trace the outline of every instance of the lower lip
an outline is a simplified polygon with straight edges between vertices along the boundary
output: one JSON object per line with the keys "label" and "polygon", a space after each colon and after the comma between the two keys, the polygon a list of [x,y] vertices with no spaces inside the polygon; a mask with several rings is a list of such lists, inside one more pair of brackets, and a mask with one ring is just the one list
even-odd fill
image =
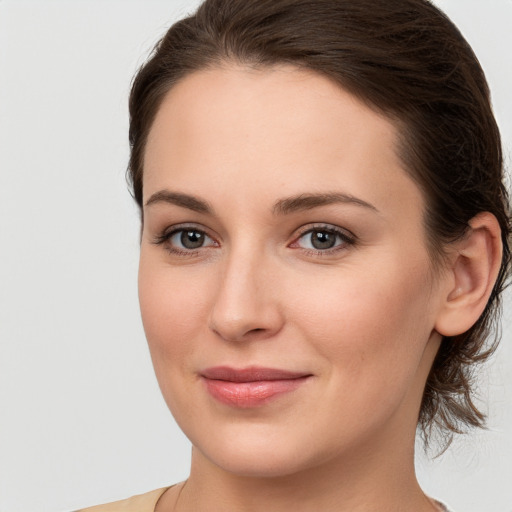
{"label": "lower lip", "polygon": [[204,378],[207,390],[215,399],[224,404],[240,408],[248,408],[260,406],[286,393],[292,392],[302,385],[308,379],[308,375],[300,378],[290,379],[264,381],[238,382],[216,380]]}

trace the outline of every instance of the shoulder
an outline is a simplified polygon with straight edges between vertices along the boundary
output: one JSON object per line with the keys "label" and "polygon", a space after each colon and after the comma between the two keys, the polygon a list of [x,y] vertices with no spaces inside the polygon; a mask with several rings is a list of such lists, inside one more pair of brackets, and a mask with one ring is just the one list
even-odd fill
{"label": "shoulder", "polygon": [[143,494],[134,496],[130,498],[102,505],[90,507],[76,511],[77,512],[153,512],[155,508],[156,504],[159,499],[168,488],[167,486],[163,488],[157,489]]}
{"label": "shoulder", "polygon": [[453,512],[449,507],[440,501],[436,500],[434,500],[437,505],[438,505],[439,509],[440,512]]}

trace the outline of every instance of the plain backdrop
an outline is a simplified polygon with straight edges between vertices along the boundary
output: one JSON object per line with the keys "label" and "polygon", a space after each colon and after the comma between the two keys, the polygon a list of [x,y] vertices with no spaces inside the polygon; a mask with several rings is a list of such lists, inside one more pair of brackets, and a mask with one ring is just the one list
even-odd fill
{"label": "plain backdrop", "polygon": [[[128,156],[127,131],[127,99],[131,78],[152,46],[172,22],[195,8],[196,0],[44,1],[0,0],[0,512],[61,512],[118,499],[178,481],[187,477],[190,447],[165,406],[154,377],[138,311],[136,283],[139,226],[137,212],[126,187],[124,175]],[[512,512],[512,305],[509,292],[505,310],[503,344],[482,375],[482,398],[488,405],[490,430],[459,439],[446,454],[433,462],[418,453],[418,479],[429,494],[443,499],[459,512]],[[512,147],[512,62],[512,0],[438,0],[473,46],[487,73],[510,167]]]}

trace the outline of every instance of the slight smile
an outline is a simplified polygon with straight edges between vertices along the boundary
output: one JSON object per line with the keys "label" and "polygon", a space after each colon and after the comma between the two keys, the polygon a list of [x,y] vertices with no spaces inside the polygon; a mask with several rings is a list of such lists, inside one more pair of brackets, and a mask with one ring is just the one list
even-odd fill
{"label": "slight smile", "polygon": [[250,408],[260,406],[281,395],[295,390],[310,378],[313,374],[301,372],[293,372],[286,370],[258,367],[252,367],[241,369],[236,369],[225,366],[209,368],[199,373],[212,397],[222,403],[233,407],[244,408]]}

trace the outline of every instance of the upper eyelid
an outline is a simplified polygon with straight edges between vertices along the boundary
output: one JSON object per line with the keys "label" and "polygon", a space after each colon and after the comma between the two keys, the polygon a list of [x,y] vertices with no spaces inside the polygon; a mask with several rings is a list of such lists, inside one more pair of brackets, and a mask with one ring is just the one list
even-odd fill
{"label": "upper eyelid", "polygon": [[209,229],[199,224],[191,223],[179,223],[166,228],[161,232],[162,236],[170,237],[172,235],[178,232],[187,230],[195,230],[203,233],[207,236],[215,240],[217,237],[213,235]]}
{"label": "upper eyelid", "polygon": [[209,230],[203,226],[193,223],[180,223],[168,226],[154,235],[152,242],[157,245],[162,244],[170,240],[175,234],[188,229],[195,230],[205,234],[209,238],[218,244],[218,238],[211,234]]}
{"label": "upper eyelid", "polygon": [[332,231],[346,237],[354,240],[357,238],[356,235],[349,230],[345,228],[331,224],[325,223],[312,223],[299,228],[297,235],[295,236],[295,240],[303,236],[308,233],[316,230],[319,231],[323,230],[328,231]]}

